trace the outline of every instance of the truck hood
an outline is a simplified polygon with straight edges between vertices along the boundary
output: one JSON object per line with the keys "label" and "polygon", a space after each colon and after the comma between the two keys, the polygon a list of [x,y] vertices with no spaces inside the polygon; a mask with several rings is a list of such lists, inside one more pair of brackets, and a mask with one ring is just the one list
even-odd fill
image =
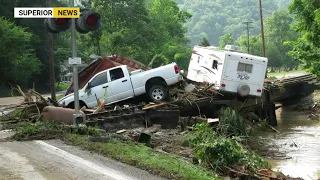
{"label": "truck hood", "polygon": [[72,94],[68,94],[68,95],[61,98],[58,102],[60,104],[61,104],[68,98],[74,96],[74,93],[70,93]]}

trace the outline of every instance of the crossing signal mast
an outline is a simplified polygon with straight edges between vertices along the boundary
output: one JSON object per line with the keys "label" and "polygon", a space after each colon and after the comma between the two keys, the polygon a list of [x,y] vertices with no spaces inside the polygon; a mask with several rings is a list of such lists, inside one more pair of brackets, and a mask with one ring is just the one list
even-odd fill
{"label": "crossing signal mast", "polygon": [[[101,18],[100,14],[89,10],[83,10],[81,13],[79,18],[49,18],[45,20],[45,24],[47,31],[53,34],[58,34],[58,33],[66,31],[71,28],[72,56],[69,60],[69,64],[73,66],[73,74],[74,96],[74,107],[75,111],[74,118],[74,124],[78,124],[84,121],[81,113],[80,115],[78,84],[78,67],[77,65],[81,64],[81,58],[77,57],[76,46],[76,31],[82,34],[85,34],[99,29],[101,25]],[[69,0],[70,7],[74,7],[74,0]]]}
{"label": "crossing signal mast", "polygon": [[[101,24],[101,19],[100,14],[87,10],[82,13],[81,13],[79,18],[75,19],[75,27],[78,32],[82,34],[85,34],[91,31],[94,31],[100,28]],[[70,18],[49,18],[45,20],[45,24],[48,32],[52,33],[53,34],[57,34],[61,32],[66,31],[71,28],[72,23],[72,19]]]}

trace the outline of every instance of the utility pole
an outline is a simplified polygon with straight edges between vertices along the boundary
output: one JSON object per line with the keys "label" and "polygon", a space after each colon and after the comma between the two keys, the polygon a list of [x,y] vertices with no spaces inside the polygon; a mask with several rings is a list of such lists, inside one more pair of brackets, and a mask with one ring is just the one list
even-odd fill
{"label": "utility pole", "polygon": [[[56,100],[55,83],[54,63],[53,45],[53,38],[51,33],[48,33],[47,37],[48,43],[48,56],[49,74],[50,84],[51,98],[54,100]],[[51,0],[47,0],[47,5],[48,7],[52,7],[52,2]]]}
{"label": "utility pole", "polygon": [[[78,120],[81,121],[82,115],[81,113],[80,115],[79,95],[78,84],[78,68],[77,64],[73,64],[73,76],[74,94],[74,106],[75,110],[74,119],[74,124],[78,124],[79,123]],[[71,21],[71,36],[72,54],[72,58],[76,58],[77,57],[76,40],[76,35],[75,18],[72,18]],[[74,0],[69,0],[69,3],[70,7],[74,7]]]}
{"label": "utility pole", "polygon": [[[266,106],[264,109],[264,111],[267,116],[266,116],[269,120],[269,124],[273,126],[277,126],[277,121],[275,111],[276,111],[275,104],[271,102],[270,91],[266,90],[268,91],[264,91],[265,95],[265,100]],[[262,48],[263,56],[266,57],[265,45],[264,34],[263,18],[262,5],[262,0],[259,0],[260,15],[261,27],[261,34]],[[267,80],[267,72],[266,70],[265,77]]]}
{"label": "utility pole", "polygon": [[247,21],[249,22],[244,22],[245,25],[246,23],[247,29],[247,51],[249,55],[250,51],[250,41],[249,28],[253,28],[248,26],[252,23],[254,22],[251,22]]}
{"label": "utility pole", "polygon": [[263,18],[262,5],[262,0],[259,0],[260,14],[261,29],[262,46],[262,48],[263,56],[266,57],[265,47],[264,32]]}

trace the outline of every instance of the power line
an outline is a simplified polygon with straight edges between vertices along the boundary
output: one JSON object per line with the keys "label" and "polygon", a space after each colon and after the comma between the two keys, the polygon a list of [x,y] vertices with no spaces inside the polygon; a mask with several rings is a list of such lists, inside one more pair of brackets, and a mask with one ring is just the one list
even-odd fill
{"label": "power line", "polygon": [[247,51],[249,55],[250,51],[250,41],[249,28],[253,28],[254,27],[250,27],[248,26],[254,22],[248,21],[243,23],[246,24],[247,28]]}

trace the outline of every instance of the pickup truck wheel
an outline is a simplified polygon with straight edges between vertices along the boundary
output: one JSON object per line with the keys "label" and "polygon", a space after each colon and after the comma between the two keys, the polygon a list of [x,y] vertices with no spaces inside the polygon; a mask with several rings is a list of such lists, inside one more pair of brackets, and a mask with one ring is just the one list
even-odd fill
{"label": "pickup truck wheel", "polygon": [[[73,102],[69,103],[66,107],[67,108],[74,109],[75,108],[74,103],[75,102]],[[85,103],[81,101],[79,103],[80,108],[79,106],[80,110],[83,106],[86,106],[87,109],[87,107]]]}
{"label": "pickup truck wheel", "polygon": [[150,98],[151,98],[152,101],[162,101],[166,99],[168,95],[168,92],[166,88],[160,85],[155,85],[150,88],[148,93]]}

